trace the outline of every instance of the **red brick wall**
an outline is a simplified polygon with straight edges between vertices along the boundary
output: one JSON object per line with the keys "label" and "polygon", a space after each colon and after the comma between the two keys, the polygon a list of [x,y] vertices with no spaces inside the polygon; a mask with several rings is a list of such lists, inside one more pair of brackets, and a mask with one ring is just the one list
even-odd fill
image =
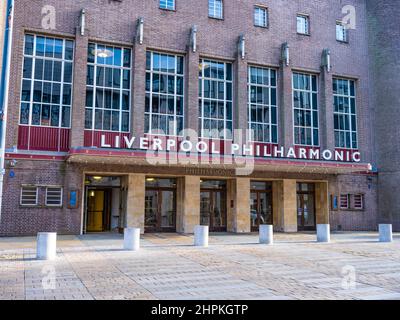
{"label": "red brick wall", "polygon": [[[350,43],[344,44],[336,41],[335,22],[342,17],[342,1],[320,0],[268,0],[224,1],[224,20],[209,19],[206,0],[177,0],[176,12],[158,9],[158,0],[133,0],[118,2],[103,0],[77,0],[73,1],[49,0],[36,1],[18,0],[15,5],[15,17],[7,135],[7,148],[10,149],[18,143],[18,125],[24,34],[26,30],[73,38],[76,42],[71,139],[71,147],[83,147],[83,128],[86,75],[87,41],[101,41],[107,43],[119,43],[133,48],[132,133],[140,136],[144,131],[145,53],[147,49],[162,50],[186,54],[186,124],[190,127],[197,127],[198,59],[203,56],[228,60],[234,63],[236,94],[234,104],[235,127],[246,125],[247,107],[247,63],[279,68],[278,76],[284,77],[278,88],[278,109],[281,115],[279,144],[289,146],[293,143],[291,87],[291,70],[304,70],[319,74],[320,89],[329,87],[331,76],[346,76],[358,79],[357,86],[358,99],[357,103],[359,144],[363,162],[375,162],[371,106],[369,99],[370,82],[365,0],[350,0],[345,3],[355,5],[357,14],[357,29],[350,31]],[[66,190],[82,185],[82,169],[59,162],[36,162],[20,160],[15,168],[16,178],[6,178],[0,234],[32,234],[41,229],[54,229],[66,233],[78,233],[80,229],[81,210],[71,210],[64,208],[57,210],[44,208],[28,209],[18,207],[20,184],[35,181],[45,184],[64,184]],[[363,183],[364,176],[335,177],[317,176],[313,179],[329,179],[331,183],[330,192],[337,192],[342,186],[354,190],[364,190],[368,195],[368,205],[364,213],[331,213],[334,226],[341,224],[344,229],[375,229],[376,190],[366,189]],[[258,28],[253,26],[253,8],[254,4],[266,4],[269,9],[269,28]],[[43,30],[41,10],[44,5],[53,5],[56,10],[56,30]],[[310,14],[311,36],[296,35],[296,13]],[[326,48],[331,49],[333,69],[331,73],[320,76],[321,51]],[[190,29],[195,23],[198,28],[198,53],[187,53]],[[291,64],[289,68],[280,67],[280,50],[282,42],[288,42],[290,46]],[[135,44],[136,22],[139,17],[144,17],[144,45]],[[87,11],[87,25],[85,37],[80,36],[76,29],[79,24],[79,14],[82,8]],[[246,58],[242,62],[237,54],[237,40],[242,33],[246,36]],[[326,146],[332,145],[333,133],[327,125],[320,128],[321,142]],[[320,103],[321,124],[326,123],[323,110],[329,109],[331,97],[320,92],[320,96],[325,98]],[[283,173],[265,174],[264,176],[282,178],[288,175]],[[306,176],[298,174],[291,177],[302,179]],[[114,171],[116,167],[110,166],[107,170]]]}
{"label": "red brick wall", "polygon": [[[61,161],[30,161],[22,160],[17,163],[16,167],[11,170],[16,174],[11,178],[10,176],[11,168],[7,168],[7,174],[4,181],[4,188],[3,203],[0,227],[0,235],[32,235],[38,232],[58,232],[62,234],[79,234],[81,222],[81,205],[76,209],[67,209],[68,190],[82,189],[82,175],[73,167]],[[39,185],[38,206],[34,207],[26,207],[20,206],[20,200],[21,184]],[[45,207],[45,186],[63,186],[63,208]]]}

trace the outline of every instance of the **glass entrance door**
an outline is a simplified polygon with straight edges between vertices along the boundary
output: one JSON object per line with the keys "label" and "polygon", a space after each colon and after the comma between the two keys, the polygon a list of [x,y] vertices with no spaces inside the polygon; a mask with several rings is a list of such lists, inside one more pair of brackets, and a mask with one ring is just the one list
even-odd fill
{"label": "glass entrance door", "polygon": [[227,229],[227,216],[226,193],[226,186],[224,181],[207,181],[202,183],[202,187],[200,195],[200,225],[208,225],[211,232],[225,232]]}
{"label": "glass entrance door", "polygon": [[252,188],[250,199],[250,211],[251,231],[258,231],[261,224],[266,224],[273,225],[272,195],[272,183],[268,182],[252,181],[251,184],[251,190]]}
{"label": "glass entrance door", "polygon": [[299,183],[297,187],[297,213],[298,231],[316,230],[315,200],[314,185],[315,184]]}
{"label": "glass entrance door", "polygon": [[88,189],[87,194],[87,203],[86,232],[101,232],[110,230],[110,217],[111,191],[107,189],[102,190],[94,189]]}
{"label": "glass entrance door", "polygon": [[272,204],[272,194],[264,192],[251,192],[251,231],[258,231],[260,225],[264,224],[273,225]]}
{"label": "glass entrance door", "polygon": [[157,179],[149,178],[146,182],[145,207],[145,232],[176,232],[176,185],[173,179]]}

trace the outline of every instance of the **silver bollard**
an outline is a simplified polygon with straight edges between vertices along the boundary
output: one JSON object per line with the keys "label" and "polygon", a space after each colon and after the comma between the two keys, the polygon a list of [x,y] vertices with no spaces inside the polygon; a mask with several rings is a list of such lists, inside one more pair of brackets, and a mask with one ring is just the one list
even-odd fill
{"label": "silver bollard", "polygon": [[329,243],[330,241],[330,224],[318,224],[317,227],[317,240],[318,242],[322,242]]}
{"label": "silver bollard", "polygon": [[392,224],[379,224],[379,241],[382,242],[391,242],[393,241],[392,228]]}
{"label": "silver bollard", "polygon": [[124,248],[125,250],[134,251],[138,251],[140,248],[140,228],[125,228],[124,231]]}
{"label": "silver bollard", "polygon": [[197,225],[196,227],[195,225],[194,236],[194,244],[195,246],[204,247],[208,247],[209,228],[210,227],[206,226]]}
{"label": "silver bollard", "polygon": [[41,232],[40,231],[37,235],[37,259],[40,260],[54,260],[56,257],[56,249],[57,233]]}
{"label": "silver bollard", "polygon": [[260,244],[265,244],[272,245],[273,243],[273,225],[260,225],[259,228],[259,240]]}

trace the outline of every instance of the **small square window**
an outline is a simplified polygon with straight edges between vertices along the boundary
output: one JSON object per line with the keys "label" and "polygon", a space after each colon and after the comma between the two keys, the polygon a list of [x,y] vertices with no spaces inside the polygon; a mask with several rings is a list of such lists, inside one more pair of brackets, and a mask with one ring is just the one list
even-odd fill
{"label": "small square window", "polygon": [[341,194],[340,197],[340,209],[349,209],[349,195],[347,194]]}
{"label": "small square window", "polygon": [[209,0],[209,17],[219,19],[223,19],[223,1],[221,0]]}
{"label": "small square window", "polygon": [[302,34],[308,35],[310,34],[309,25],[309,17],[305,15],[297,15],[297,33]]}
{"label": "small square window", "polygon": [[356,210],[363,210],[364,208],[364,196],[361,194],[355,194],[353,197],[353,208]]}
{"label": "small square window", "polygon": [[339,21],[336,24],[336,40],[342,42],[348,42],[348,31],[344,24]]}
{"label": "small square window", "polygon": [[158,6],[162,9],[171,10],[175,10],[175,0],[160,0],[160,5]]}
{"label": "small square window", "polygon": [[47,187],[46,190],[46,206],[55,206],[59,207],[62,206],[62,190],[64,190],[60,187]]}
{"label": "small square window", "polygon": [[23,186],[21,189],[20,201],[20,205],[25,206],[34,206],[38,205],[38,187],[34,186]]}
{"label": "small square window", "polygon": [[268,25],[268,9],[264,7],[256,6],[254,9],[254,22],[255,26],[262,27],[267,27]]}

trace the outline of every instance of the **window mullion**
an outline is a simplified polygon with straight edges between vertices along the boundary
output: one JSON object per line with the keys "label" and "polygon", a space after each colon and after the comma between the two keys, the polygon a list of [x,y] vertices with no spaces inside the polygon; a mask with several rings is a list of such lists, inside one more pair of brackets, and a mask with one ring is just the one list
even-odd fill
{"label": "window mullion", "polygon": [[[61,65],[61,77],[60,88],[60,99],[59,104],[60,108],[59,121],[59,128],[62,128],[63,100],[64,79],[64,75],[65,59],[64,60],[65,52],[65,48],[66,44],[64,39],[63,41],[63,56],[62,54],[63,59]],[[71,120],[72,112],[72,96],[71,98],[71,103],[70,116],[69,127],[71,127],[72,123],[72,118]],[[72,83],[71,85],[71,96],[72,94]],[[71,80],[73,81],[72,78],[71,76]]]}
{"label": "window mullion", "polygon": [[[123,99],[123,95],[124,91],[123,82],[120,82],[120,86],[119,90],[120,94],[119,109],[119,133],[123,132],[122,131],[122,118],[123,114],[122,109]],[[111,105],[111,120],[110,118],[111,124],[110,122],[111,128],[110,126],[112,132],[113,130],[112,126],[113,122],[113,109]],[[123,62],[121,61],[121,67],[118,68],[122,68],[120,73],[122,78],[123,81],[123,74],[125,69],[122,66],[123,66]],[[113,74],[115,69],[116,70],[118,69],[116,68],[112,68]],[[122,48],[122,58],[124,54],[124,51]],[[129,81],[129,92],[130,90],[130,79],[128,79]],[[114,89],[113,87],[112,91],[112,93]],[[131,76],[130,72],[129,75],[130,76]]]}
{"label": "window mullion", "polygon": [[30,127],[32,125],[33,107],[34,87],[35,78],[36,66],[36,45],[37,41],[36,38],[36,34],[34,37],[34,41],[32,59],[32,65],[31,84],[31,93],[30,97],[29,116],[29,120],[28,122]]}
{"label": "window mullion", "polygon": [[[224,115],[223,124],[224,122],[223,131],[224,129],[223,135],[224,140],[226,137],[227,119],[227,81],[226,77],[227,73],[226,71],[227,67],[226,63],[224,63]],[[217,103],[217,111],[218,113],[218,108],[219,100]],[[217,91],[217,95],[218,97],[218,93]]]}

